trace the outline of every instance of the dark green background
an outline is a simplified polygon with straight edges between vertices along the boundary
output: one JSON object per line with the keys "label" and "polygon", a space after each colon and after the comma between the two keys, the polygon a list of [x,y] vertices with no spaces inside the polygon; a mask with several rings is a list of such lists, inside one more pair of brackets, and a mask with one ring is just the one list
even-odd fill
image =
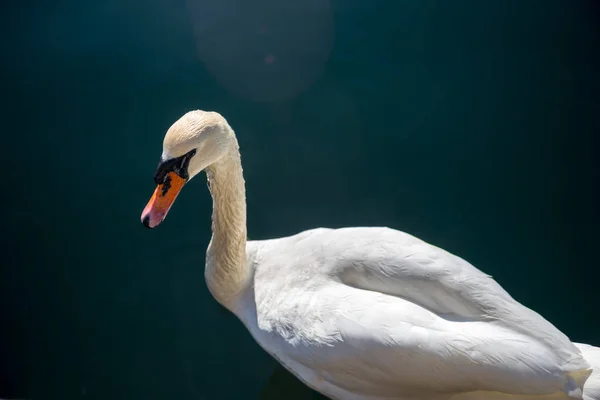
{"label": "dark green background", "polygon": [[309,391],[283,372],[254,342],[241,324],[210,297],[203,280],[204,253],[210,237],[210,198],[201,176],[185,189],[163,226],[151,232],[143,228],[138,218],[153,189],[153,178],[165,129],[184,112],[197,108],[220,111],[229,121],[239,136],[247,185],[249,238],[275,238],[318,226],[384,225],[405,230],[465,258],[494,277],[518,300],[539,312],[575,340],[600,345],[598,270],[600,86],[600,8],[595,1],[513,1],[210,0],[50,0],[2,5],[2,230],[3,259],[0,280],[2,397],[19,396],[34,399],[243,399],[312,398]]}

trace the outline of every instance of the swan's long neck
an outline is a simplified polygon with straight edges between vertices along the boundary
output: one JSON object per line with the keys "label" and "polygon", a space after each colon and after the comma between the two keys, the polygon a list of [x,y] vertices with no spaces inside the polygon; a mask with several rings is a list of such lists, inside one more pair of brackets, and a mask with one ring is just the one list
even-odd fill
{"label": "swan's long neck", "polygon": [[210,189],[213,200],[212,228],[213,234],[207,252],[205,275],[208,288],[217,301],[230,310],[234,307],[235,300],[240,295],[250,282],[251,274],[250,268],[247,264],[246,249],[247,230],[246,225],[246,210],[245,187],[238,144],[235,138],[227,154],[206,169]]}

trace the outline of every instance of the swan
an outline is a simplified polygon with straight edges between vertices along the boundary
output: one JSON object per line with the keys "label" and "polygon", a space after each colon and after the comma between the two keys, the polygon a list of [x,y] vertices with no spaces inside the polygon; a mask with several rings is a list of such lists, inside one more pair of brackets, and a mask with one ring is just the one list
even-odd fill
{"label": "swan", "polygon": [[216,112],[196,110],[185,114],[168,129],[163,142],[163,152],[154,179],[157,187],[141,216],[142,224],[153,229],[163,221],[183,186],[201,171],[205,170],[213,200],[212,236],[206,252],[205,278],[209,291],[218,302],[238,317],[259,345],[309,387],[334,400],[460,400],[573,399],[600,400],[600,348],[573,342],[544,318],[515,300],[494,280],[463,259],[406,233],[385,227],[316,228],[288,237],[266,240],[247,241],[245,188],[237,139],[226,119]]}

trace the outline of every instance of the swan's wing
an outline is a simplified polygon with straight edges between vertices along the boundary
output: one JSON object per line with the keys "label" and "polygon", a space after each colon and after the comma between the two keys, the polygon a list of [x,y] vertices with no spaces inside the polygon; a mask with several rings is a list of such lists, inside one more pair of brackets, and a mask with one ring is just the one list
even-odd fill
{"label": "swan's wing", "polygon": [[405,233],[385,228],[346,228],[336,230],[318,229],[287,238],[268,241],[257,257],[255,291],[259,331],[271,338],[263,342],[280,350],[271,350],[280,359],[287,358],[322,373],[326,380],[345,379],[347,385],[354,381],[377,390],[439,385],[440,390],[495,390],[510,393],[550,393],[562,391],[577,398],[590,372],[589,365],[569,339],[541,316],[517,302],[491,278],[464,260]]}
{"label": "swan's wing", "polygon": [[[349,286],[391,295],[410,301],[449,321],[479,321],[486,327],[495,328],[487,335],[493,339],[502,338],[501,331],[509,332],[538,350],[532,354],[530,362],[537,360],[540,368],[559,368],[575,381],[568,386],[575,391],[590,373],[588,364],[579,351],[566,336],[541,316],[513,299],[498,283],[463,259],[405,233],[385,228],[338,230],[337,246],[353,242],[353,246],[346,246],[342,258],[352,262],[338,265],[340,279]],[[480,343],[488,353],[484,356],[502,362],[495,353],[499,348]],[[526,351],[522,356],[522,360],[528,360]],[[542,350],[548,357],[540,357]],[[516,360],[520,358],[516,355],[509,356]]]}
{"label": "swan's wing", "polygon": [[[278,296],[266,295],[272,305],[263,307],[262,315],[267,316],[271,310],[270,329],[277,330],[279,324],[294,335],[299,332],[304,338],[317,337],[316,342],[330,340],[334,350],[325,352],[324,366],[312,365],[314,369],[331,370],[338,375],[340,365],[356,379],[378,370],[382,374],[370,378],[380,381],[391,371],[397,371],[390,382],[437,384],[447,390],[496,390],[511,393],[549,393],[560,391],[578,396],[584,381],[590,374],[589,365],[568,338],[541,316],[517,302],[491,278],[464,260],[405,233],[385,228],[347,228],[336,230],[316,230],[283,243],[273,242],[272,251],[267,258],[274,266],[263,270],[262,290]],[[317,290],[302,285],[319,285],[317,276],[326,278],[321,289]],[[315,364],[320,357],[311,354],[308,362]],[[283,309],[286,300],[290,306],[289,313]]]}
{"label": "swan's wing", "polygon": [[[339,301],[335,321],[341,339],[339,344],[343,350],[343,360],[336,364],[359,369],[364,365],[370,366],[358,375],[365,376],[373,369],[389,375],[389,380],[402,388],[419,386],[444,392],[453,391],[496,391],[506,393],[537,395],[563,392],[577,397],[581,395],[582,383],[590,373],[586,371],[569,372],[565,370],[561,360],[551,348],[525,333],[514,331],[494,322],[446,319],[410,301],[371,291],[364,291],[346,287],[336,289]],[[384,377],[372,376],[375,382]],[[327,297],[331,300],[335,295],[330,293]]]}
{"label": "swan's wing", "polygon": [[315,387],[325,384],[353,393],[361,393],[367,398],[430,398],[433,393],[496,392],[529,395],[538,395],[565,392],[577,395],[578,383],[565,372],[553,353],[544,346],[527,336],[483,321],[449,321],[414,303],[394,296],[350,287],[340,283],[331,283],[324,286],[305,289],[296,288],[268,295],[271,306],[266,307],[262,300],[258,304],[258,326],[260,333],[254,332],[255,337],[274,357],[300,374],[302,379]]}
{"label": "swan's wing", "polygon": [[340,257],[344,262],[337,263],[336,271],[341,280],[349,286],[391,295],[411,301],[447,319],[461,321],[484,321],[524,335],[540,343],[554,353],[565,371],[577,371],[590,368],[578,348],[572,344],[569,338],[538,314],[515,300],[493,279],[463,259],[405,233],[385,228],[350,228],[336,231],[338,235],[331,234]]}

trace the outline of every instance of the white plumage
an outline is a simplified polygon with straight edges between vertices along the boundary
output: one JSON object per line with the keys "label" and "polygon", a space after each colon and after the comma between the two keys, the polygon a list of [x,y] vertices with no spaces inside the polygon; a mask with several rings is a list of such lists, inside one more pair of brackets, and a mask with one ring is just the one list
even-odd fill
{"label": "white plumage", "polygon": [[373,227],[334,229],[318,228],[289,237],[260,241],[246,241],[246,215],[245,190],[237,141],[233,132],[223,117],[216,113],[194,111],[185,115],[170,128],[163,144],[163,168],[185,162],[189,178],[170,175],[167,191],[162,183],[142,215],[143,223],[152,228],[163,220],[179,189],[168,189],[192,178],[202,170],[207,170],[213,202],[213,236],[207,252],[206,278],[209,289],[217,300],[240,318],[258,343],[277,360],[309,386],[333,399],[346,400],[546,400],[573,399],[600,400],[600,348],[574,343],[544,318],[516,301],[491,278],[461,258],[405,233],[393,229]]}
{"label": "white plumage", "polygon": [[492,279],[464,260],[405,233],[387,228],[346,228],[337,230],[317,229],[286,238],[248,243],[249,263],[255,265],[254,284],[234,309],[259,343],[278,360],[311,387],[336,399],[489,399],[493,391],[515,395],[554,395],[546,398],[581,398],[581,388],[586,383],[587,399],[597,399],[600,391],[588,380],[591,362],[600,368],[600,349],[585,345],[576,346],[562,333],[536,313],[517,302]]}

